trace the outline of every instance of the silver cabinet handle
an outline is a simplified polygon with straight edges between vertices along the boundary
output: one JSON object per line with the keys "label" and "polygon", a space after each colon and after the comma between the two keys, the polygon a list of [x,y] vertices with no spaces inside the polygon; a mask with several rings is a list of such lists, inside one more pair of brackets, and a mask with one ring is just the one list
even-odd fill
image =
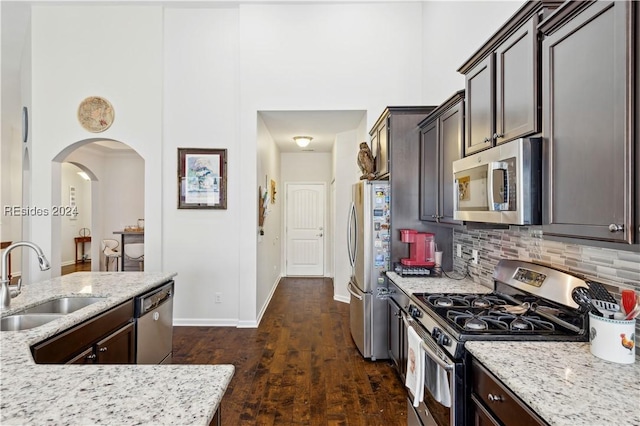
{"label": "silver cabinet handle", "polygon": [[87,356],[86,359],[88,360],[92,360],[96,358],[97,357],[96,354],[91,354]]}
{"label": "silver cabinet handle", "polygon": [[321,237],[324,235],[321,233],[318,234],[316,234],[316,236]]}
{"label": "silver cabinet handle", "polygon": [[98,350],[101,352],[105,352],[109,349],[106,347],[102,347]]}
{"label": "silver cabinet handle", "polygon": [[486,137],[483,142],[486,142],[484,143],[489,142],[490,142],[491,139],[488,137]]}
{"label": "silver cabinet handle", "polygon": [[504,401],[504,398],[500,395],[494,395],[490,393],[489,392],[488,397],[489,401],[494,402],[500,402]]}
{"label": "silver cabinet handle", "polygon": [[503,138],[504,136],[504,134],[502,134],[494,133],[493,137],[494,139]]}
{"label": "silver cabinet handle", "polygon": [[610,232],[620,232],[624,230],[624,225],[620,224],[612,224],[614,223],[610,224],[608,228]]}

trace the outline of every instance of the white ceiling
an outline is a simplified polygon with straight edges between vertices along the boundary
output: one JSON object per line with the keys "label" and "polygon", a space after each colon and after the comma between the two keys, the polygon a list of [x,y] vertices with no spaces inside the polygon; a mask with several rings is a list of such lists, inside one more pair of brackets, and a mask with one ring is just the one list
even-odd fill
{"label": "white ceiling", "polygon": [[[260,111],[259,113],[274,141],[279,148],[281,152],[331,152],[337,135],[339,133],[357,129],[367,112],[363,110],[334,110],[330,111]],[[293,140],[293,136],[311,136],[313,139],[307,147],[303,148],[298,147]]]}

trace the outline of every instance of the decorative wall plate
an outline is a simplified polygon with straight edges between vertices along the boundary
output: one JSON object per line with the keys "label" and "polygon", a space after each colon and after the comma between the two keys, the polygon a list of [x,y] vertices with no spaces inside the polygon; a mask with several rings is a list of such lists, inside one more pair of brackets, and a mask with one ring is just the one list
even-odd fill
{"label": "decorative wall plate", "polygon": [[114,111],[112,105],[105,99],[101,97],[94,96],[86,98],[82,101],[78,109],[78,119],[83,128],[90,132],[97,133],[107,130],[113,122],[114,118]]}

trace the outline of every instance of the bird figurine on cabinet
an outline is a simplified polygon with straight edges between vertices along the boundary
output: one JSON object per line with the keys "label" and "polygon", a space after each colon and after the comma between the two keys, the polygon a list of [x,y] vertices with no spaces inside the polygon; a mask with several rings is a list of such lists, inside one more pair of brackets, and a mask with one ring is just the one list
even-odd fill
{"label": "bird figurine on cabinet", "polygon": [[360,142],[360,149],[357,158],[358,167],[361,169],[362,175],[359,180],[365,180],[363,179],[371,180],[375,178],[374,167],[375,169],[375,163],[374,158],[370,149],[367,142]]}

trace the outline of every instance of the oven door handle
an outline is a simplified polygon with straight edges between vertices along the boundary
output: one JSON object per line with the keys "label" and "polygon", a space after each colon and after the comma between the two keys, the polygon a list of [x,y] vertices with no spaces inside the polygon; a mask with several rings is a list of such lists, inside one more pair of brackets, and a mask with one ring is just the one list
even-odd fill
{"label": "oven door handle", "polygon": [[[455,368],[455,364],[449,364],[444,360],[440,358],[432,348],[423,341],[421,342],[421,346],[427,355],[431,359],[442,368],[447,371],[451,371]],[[406,314],[402,311],[402,318],[404,323],[406,327],[413,327],[417,331],[416,327],[411,323],[415,322],[407,319]],[[421,336],[423,340],[425,338]],[[422,333],[418,333],[419,335]]]}

